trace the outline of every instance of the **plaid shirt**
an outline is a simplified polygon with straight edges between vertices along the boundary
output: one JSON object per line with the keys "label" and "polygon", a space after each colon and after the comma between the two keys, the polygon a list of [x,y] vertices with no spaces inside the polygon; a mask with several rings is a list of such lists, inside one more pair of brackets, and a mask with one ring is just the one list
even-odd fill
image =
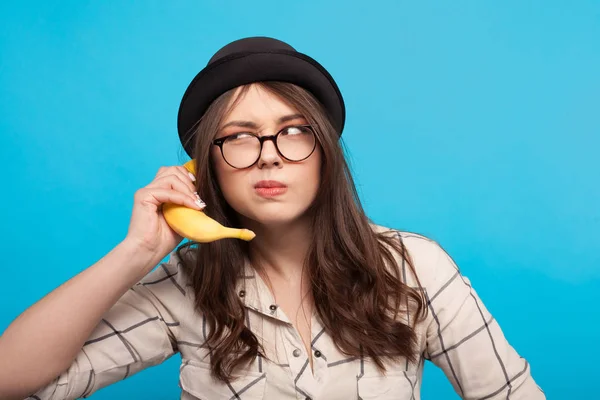
{"label": "plaid shirt", "polygon": [[[241,377],[230,383],[215,382],[210,375],[210,350],[203,346],[207,330],[205,317],[193,309],[193,293],[180,269],[180,262],[173,251],[168,262],[160,265],[124,294],[104,316],[69,368],[44,388],[31,395],[28,399],[72,399],[89,396],[99,389],[166,360],[177,352],[181,354],[180,377],[181,399],[236,399],[247,400],[270,399],[379,399],[419,399],[424,362],[429,360],[442,369],[460,397],[466,399],[545,399],[545,395],[532,379],[530,366],[507,341],[497,322],[488,311],[467,279],[444,250],[432,240],[412,233],[394,231],[374,224],[376,231],[388,231],[403,241],[411,256],[428,301],[428,318],[417,326],[420,359],[415,363],[400,361],[387,365],[387,375],[381,375],[371,360],[361,357],[347,357],[340,353],[316,316],[312,317],[312,353],[314,366],[312,370],[302,341],[287,316],[277,307],[267,286],[248,264],[238,284],[238,292],[248,310],[246,323],[264,345],[268,360],[259,357],[241,372]],[[398,258],[404,281],[414,287],[416,282],[408,267]]]}

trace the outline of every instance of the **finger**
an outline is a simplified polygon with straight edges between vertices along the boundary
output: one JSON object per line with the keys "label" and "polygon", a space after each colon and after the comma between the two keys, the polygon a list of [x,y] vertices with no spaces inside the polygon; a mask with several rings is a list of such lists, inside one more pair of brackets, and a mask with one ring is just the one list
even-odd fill
{"label": "finger", "polygon": [[155,179],[164,175],[169,172],[169,168],[171,167],[164,166],[160,166],[157,171],[154,178]]}
{"label": "finger", "polygon": [[192,182],[196,182],[196,178],[194,174],[188,170],[183,166],[177,166],[176,168],[180,171],[186,176],[189,177]]}
{"label": "finger", "polygon": [[187,194],[173,189],[157,188],[146,188],[138,191],[136,201],[142,204],[151,204],[157,207],[164,203],[171,203],[181,205],[195,209],[202,210],[205,206],[202,202],[193,195]]}
{"label": "finger", "polygon": [[193,192],[196,191],[195,186],[195,181],[196,179],[194,175],[188,171],[185,167],[181,166],[173,166],[171,167],[163,167],[159,168],[159,171],[155,179],[172,174],[177,176],[181,178],[184,182],[188,183]]}
{"label": "finger", "polygon": [[196,182],[196,178],[195,175],[188,170],[183,166],[177,165],[179,166],[163,166],[159,167],[159,168],[156,175],[155,174],[155,178],[171,173],[172,171],[176,171],[181,172],[182,176],[189,177],[192,182]]}
{"label": "finger", "polygon": [[195,190],[194,184],[191,184],[190,179],[183,174],[176,175],[175,173],[171,175],[166,175],[153,181],[147,188],[151,189],[158,188],[167,189],[171,189],[185,193],[193,196],[194,201],[202,208],[206,207],[206,205]]}
{"label": "finger", "polygon": [[196,192],[196,188],[191,182],[189,178],[180,174],[175,173],[166,175],[156,179],[146,186],[149,188],[161,188],[174,189],[180,191],[184,193],[193,194]]}

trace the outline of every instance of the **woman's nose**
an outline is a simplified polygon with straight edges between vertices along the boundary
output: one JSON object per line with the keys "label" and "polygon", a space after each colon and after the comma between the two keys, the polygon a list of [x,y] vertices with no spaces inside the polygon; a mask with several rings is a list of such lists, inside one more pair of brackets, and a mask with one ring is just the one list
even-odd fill
{"label": "woman's nose", "polygon": [[258,163],[259,168],[262,168],[266,166],[271,165],[279,166],[282,164],[282,160],[276,148],[275,144],[273,140],[265,140],[263,144]]}

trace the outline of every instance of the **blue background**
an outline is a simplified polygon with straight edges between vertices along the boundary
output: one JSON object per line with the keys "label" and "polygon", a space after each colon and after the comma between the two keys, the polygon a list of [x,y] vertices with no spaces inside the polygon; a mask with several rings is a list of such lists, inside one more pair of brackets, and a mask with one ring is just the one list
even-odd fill
{"label": "blue background", "polygon": [[[552,399],[592,398],[596,392],[600,329],[597,310],[600,288],[600,158],[600,3],[596,1],[411,2],[401,1],[337,2],[312,0],[301,2],[261,1],[147,1],[143,2],[61,1],[60,5],[39,1],[3,2],[0,8],[0,155],[3,161],[1,242],[3,258],[0,321],[2,331],[28,306],[103,256],[126,235],[134,191],[150,182],[159,166],[185,162],[176,133],[176,112],[186,85],[219,47],[242,36],[265,35],[277,37],[319,60],[336,77],[347,102],[347,127],[343,136],[361,197],[370,217],[377,223],[425,234],[440,242],[453,256],[499,322],[512,345],[530,362],[536,381]],[[94,399],[135,398],[179,398],[177,357],[95,393]],[[441,371],[427,363],[423,387],[423,399],[457,398]]]}

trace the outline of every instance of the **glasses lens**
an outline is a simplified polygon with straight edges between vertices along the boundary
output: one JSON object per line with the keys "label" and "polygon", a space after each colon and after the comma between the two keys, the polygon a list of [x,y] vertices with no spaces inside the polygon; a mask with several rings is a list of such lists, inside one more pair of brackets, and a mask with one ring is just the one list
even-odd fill
{"label": "glasses lens", "polygon": [[286,128],[278,137],[277,145],[282,155],[286,158],[293,161],[299,161],[303,160],[309,156],[315,148],[316,140],[314,133],[309,127],[303,126],[294,126]]}
{"label": "glasses lens", "polygon": [[223,143],[223,155],[226,161],[235,168],[245,168],[253,164],[257,159],[260,149],[260,142],[257,137],[247,134],[243,134],[236,135],[229,138]]}

